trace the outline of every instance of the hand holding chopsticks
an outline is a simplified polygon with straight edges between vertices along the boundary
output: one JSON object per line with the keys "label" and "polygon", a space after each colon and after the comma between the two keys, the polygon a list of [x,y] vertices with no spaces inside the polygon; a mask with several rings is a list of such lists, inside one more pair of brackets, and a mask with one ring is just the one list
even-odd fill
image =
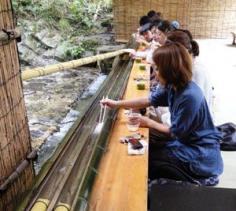
{"label": "hand holding chopsticks", "polygon": [[100,102],[104,107],[105,105],[110,108],[118,108],[119,106],[118,105],[118,101],[113,100],[109,99],[106,97],[105,99],[103,98]]}
{"label": "hand holding chopsticks", "polygon": [[[107,104],[105,104],[101,103],[100,106],[100,107],[99,122],[97,123],[103,123],[105,118],[107,108]],[[108,100],[107,96],[105,99],[104,96],[103,95],[102,101],[106,100],[107,98]]]}

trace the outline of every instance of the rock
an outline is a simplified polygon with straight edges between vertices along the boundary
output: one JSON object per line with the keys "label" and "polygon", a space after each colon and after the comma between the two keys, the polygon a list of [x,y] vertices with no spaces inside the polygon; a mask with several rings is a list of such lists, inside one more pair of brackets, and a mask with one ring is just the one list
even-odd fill
{"label": "rock", "polygon": [[39,33],[33,34],[32,35],[32,36],[35,40],[41,44],[43,48],[47,50],[49,49],[56,48],[59,44],[60,46],[60,43],[62,39],[62,37],[57,33],[52,33],[48,31],[50,30],[46,29],[44,30],[37,32]]}
{"label": "rock", "polygon": [[24,88],[32,91],[38,91],[43,89],[46,85],[45,83],[39,82],[33,82],[35,83],[30,83]]}
{"label": "rock", "polygon": [[23,60],[26,65],[27,63],[31,65],[32,65],[32,60],[38,56],[35,52],[30,49],[27,45],[19,44],[19,52],[20,60]]}
{"label": "rock", "polygon": [[104,53],[120,50],[126,48],[126,45],[124,44],[120,45],[110,45],[102,46],[97,48],[97,52],[98,54],[103,53]]}
{"label": "rock", "polygon": [[35,150],[35,148],[39,148],[44,142],[45,144],[45,142],[49,136],[50,136],[54,133],[58,131],[58,128],[56,127],[49,127],[46,132],[45,130],[42,135],[36,138],[32,141],[32,146]]}
{"label": "rock", "polygon": [[[75,107],[80,108],[77,104],[84,91],[90,95],[95,94],[87,87],[100,75],[99,68],[81,67],[77,68],[79,69],[63,71],[42,77],[23,82],[24,90],[24,94],[32,140],[32,146],[38,148],[53,134],[58,134],[54,137],[62,138],[62,134],[58,132],[61,128],[57,127],[70,122],[64,119],[69,111]],[[83,41],[93,41],[99,45],[112,45],[114,34],[106,34],[102,33],[90,35],[91,36],[84,35],[77,37],[67,38],[70,36],[62,34],[57,30],[52,28],[48,28],[44,20],[38,20],[37,24],[29,20],[21,21],[21,26],[23,26],[24,30],[22,37],[22,42],[18,44],[19,48],[21,62],[28,68],[43,66],[50,64],[54,64],[66,60],[66,50],[76,48],[76,42],[79,46]],[[83,57],[94,56],[94,50],[87,50],[83,55]],[[87,49],[91,46],[91,42],[87,42],[88,44]],[[103,49],[100,49],[100,52],[107,51]],[[115,48],[107,50],[112,52]]]}
{"label": "rock", "polygon": [[92,51],[85,51],[83,55],[83,57],[89,57],[94,56],[94,52]]}
{"label": "rock", "polygon": [[99,33],[101,34],[97,34],[88,36],[82,36],[78,37],[77,42],[78,43],[82,43],[80,42],[91,40],[95,40],[98,44],[99,45],[111,45],[111,43],[112,43],[116,44],[113,42],[114,38],[114,34],[110,33],[109,34],[107,33]]}
{"label": "rock", "polygon": [[65,58],[65,53],[67,49],[71,47],[67,42],[65,42],[63,43],[56,48],[55,51],[55,57],[59,59],[60,60],[64,60]]}
{"label": "rock", "polygon": [[32,139],[35,139],[40,137],[43,136],[44,132],[43,132],[38,129],[34,130],[31,130],[30,132]]}
{"label": "rock", "polygon": [[56,34],[56,35],[50,38],[51,37],[46,37],[43,39],[42,40],[43,44],[44,43],[51,48],[56,48],[59,44],[60,46],[60,43],[62,39],[62,37],[58,34]]}

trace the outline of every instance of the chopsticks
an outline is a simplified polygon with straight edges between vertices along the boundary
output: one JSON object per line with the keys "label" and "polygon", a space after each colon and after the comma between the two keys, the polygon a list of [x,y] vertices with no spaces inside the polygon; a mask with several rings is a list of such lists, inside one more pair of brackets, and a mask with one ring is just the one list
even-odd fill
{"label": "chopsticks", "polygon": [[[107,105],[103,106],[105,105],[100,104],[100,108],[99,121],[98,123],[103,123],[105,119],[106,112],[107,108]],[[109,98],[108,97],[107,95],[106,98],[103,96],[102,100]]]}

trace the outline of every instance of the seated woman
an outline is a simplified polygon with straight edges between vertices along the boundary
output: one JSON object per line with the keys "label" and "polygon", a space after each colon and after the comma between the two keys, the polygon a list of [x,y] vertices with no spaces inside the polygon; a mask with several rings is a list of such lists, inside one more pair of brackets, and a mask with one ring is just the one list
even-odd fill
{"label": "seated woman", "polygon": [[131,35],[131,39],[129,41],[130,44],[131,42],[132,46],[136,46],[137,43],[138,45],[137,40],[145,40],[143,36],[141,35],[140,34],[140,29],[143,28],[144,25],[152,23],[151,22],[151,21],[149,17],[147,16],[142,16],[139,21],[139,28],[137,28],[137,31]]}
{"label": "seated woman", "polygon": [[166,36],[169,31],[175,30],[171,25],[171,23],[167,20],[161,20],[153,23],[154,27],[153,34],[153,39],[157,44],[153,45],[152,50],[153,51],[149,51],[149,55],[148,53],[146,59],[151,65],[151,89],[155,88],[157,84],[154,76],[153,67],[153,62],[152,58],[154,50],[159,46],[164,45],[167,38]]}
{"label": "seated woman", "polygon": [[172,26],[171,27],[171,23],[167,20],[163,20],[158,24],[157,29],[155,35],[154,34],[154,39],[158,42],[159,42],[160,45],[164,45],[167,38],[166,35],[167,37],[167,33],[173,30],[174,30]]}
{"label": "seated woman", "polygon": [[[194,40],[193,39],[192,34],[187,30],[178,29],[176,30],[168,33],[167,36],[167,43],[170,42],[178,42],[184,46],[188,51],[190,54],[192,58],[193,64],[193,74],[192,79],[201,89],[204,95],[208,105],[208,107],[212,116],[214,121],[213,110],[214,110],[213,105],[213,97],[214,99],[213,90],[213,85],[212,85],[210,76],[208,72],[208,68],[196,58],[199,56],[200,52],[198,43]],[[169,111],[167,110],[159,109],[158,110],[160,116],[159,118],[161,119],[163,123],[170,125],[170,118]]]}
{"label": "seated woman", "polygon": [[[171,42],[157,49],[154,53],[153,59],[157,68],[156,74],[162,87],[153,92],[149,97],[127,100],[116,101],[109,99],[102,100],[101,103],[113,108],[127,107],[130,108],[140,108],[147,107],[151,105],[155,107],[162,106],[169,106],[171,115],[171,126],[164,125],[144,116],[139,117],[140,122],[142,127],[147,127],[160,133],[168,137],[163,145],[159,146],[159,139],[153,140],[153,143],[150,142],[149,167],[149,175],[150,179],[162,177],[168,178],[169,174],[163,175],[159,167],[164,164],[178,170],[178,172],[183,172],[195,181],[204,185],[214,185],[218,183],[218,176],[223,172],[223,164],[221,155],[219,142],[221,138],[219,131],[215,128],[204,96],[201,90],[192,80],[192,63],[191,58],[185,47],[178,43]],[[176,174],[176,178],[172,175],[171,179],[182,180],[186,180]]]}
{"label": "seated woman", "polygon": [[152,24],[150,23],[148,23],[139,28],[139,34],[137,34],[136,40],[137,42],[145,47],[145,49],[149,48],[153,39]]}

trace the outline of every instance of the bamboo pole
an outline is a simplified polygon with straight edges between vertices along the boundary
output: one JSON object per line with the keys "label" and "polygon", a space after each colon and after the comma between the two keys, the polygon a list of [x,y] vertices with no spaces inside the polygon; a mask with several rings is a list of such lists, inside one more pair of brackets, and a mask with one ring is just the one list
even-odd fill
{"label": "bamboo pole", "polygon": [[59,203],[55,209],[55,211],[70,211],[71,208],[70,205],[63,203]]}
{"label": "bamboo pole", "polygon": [[32,207],[31,211],[47,211],[48,206],[49,204],[49,200],[47,199],[38,199],[34,206]]}
{"label": "bamboo pole", "polygon": [[22,80],[28,80],[33,78],[50,74],[57,72],[62,71],[66,69],[74,68],[88,64],[98,61],[106,59],[115,57],[122,54],[127,53],[127,50],[125,49],[107,53],[80,59],[62,63],[40,67],[23,71],[22,74]]}
{"label": "bamboo pole", "polygon": [[[106,118],[104,127],[94,145],[91,154],[90,158],[87,162],[87,166],[84,170],[84,174],[77,188],[75,195],[71,200],[72,201],[71,210],[83,210],[84,207],[88,207],[88,201],[93,184],[95,178],[98,171],[98,165],[102,155],[106,151],[107,143],[109,139],[110,132],[113,126],[113,123],[116,118],[117,114],[117,110],[111,110]],[[113,83],[111,87],[108,92],[110,97],[113,99],[120,99],[123,95],[125,91],[128,80],[131,67],[131,63],[128,63],[127,66],[123,66],[124,73],[121,77],[117,77],[116,83]]]}

